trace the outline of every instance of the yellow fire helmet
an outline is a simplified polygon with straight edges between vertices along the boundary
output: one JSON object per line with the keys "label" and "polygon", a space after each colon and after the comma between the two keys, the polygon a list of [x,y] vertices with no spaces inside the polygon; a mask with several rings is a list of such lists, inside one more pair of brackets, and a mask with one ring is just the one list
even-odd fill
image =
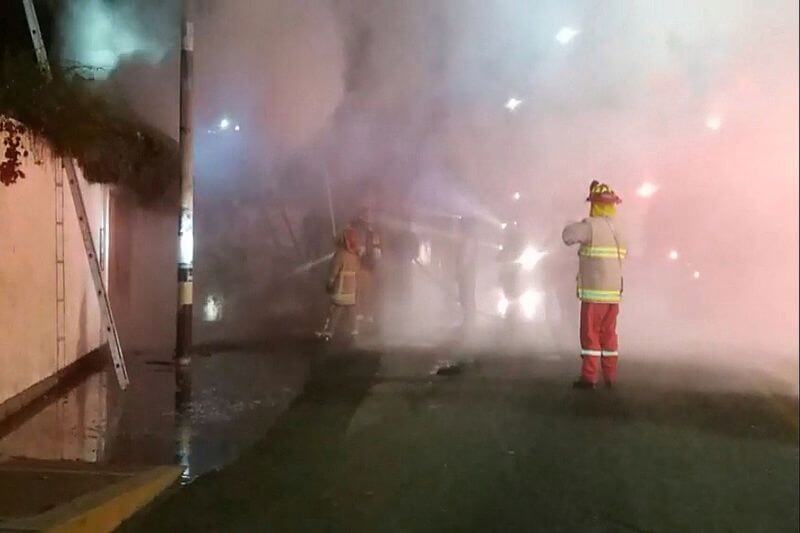
{"label": "yellow fire helmet", "polygon": [[589,195],[585,201],[591,202],[590,216],[602,216],[613,217],[616,213],[616,205],[622,203],[620,197],[606,184],[594,180],[590,185]]}

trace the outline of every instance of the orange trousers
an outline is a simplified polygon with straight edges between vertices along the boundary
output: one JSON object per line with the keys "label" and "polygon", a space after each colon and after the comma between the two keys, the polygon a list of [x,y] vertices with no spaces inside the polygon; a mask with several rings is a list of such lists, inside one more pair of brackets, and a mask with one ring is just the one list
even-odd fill
{"label": "orange trousers", "polygon": [[600,366],[604,381],[608,383],[615,383],[617,375],[618,347],[618,338],[616,330],[617,319],[619,312],[619,304],[586,302],[582,302],[581,309],[580,332],[582,364],[581,373],[581,379],[586,382],[597,383],[599,379],[598,372]]}

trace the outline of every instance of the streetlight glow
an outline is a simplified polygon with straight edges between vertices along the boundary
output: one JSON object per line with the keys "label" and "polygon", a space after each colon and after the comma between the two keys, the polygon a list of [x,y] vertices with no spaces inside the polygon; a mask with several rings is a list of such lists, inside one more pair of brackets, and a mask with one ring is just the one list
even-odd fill
{"label": "streetlight glow", "polygon": [[506,102],[504,107],[510,111],[513,112],[523,103],[523,101],[514,97],[510,97]]}
{"label": "streetlight glow", "polygon": [[670,260],[677,260],[679,257],[678,251],[676,250],[671,250],[668,256]]}
{"label": "streetlight glow", "polygon": [[523,251],[520,257],[514,262],[522,266],[524,271],[531,271],[536,265],[547,253],[547,252],[540,251],[531,246],[527,246]]}
{"label": "streetlight glow", "polygon": [[506,315],[510,303],[505,296],[501,294],[497,304],[497,311],[499,315],[504,316]]}
{"label": "streetlight glow", "polygon": [[221,130],[225,130],[229,128],[230,124],[230,123],[229,119],[225,118],[224,118],[220,121],[219,125],[219,129]]}
{"label": "streetlight glow", "polygon": [[529,289],[523,293],[519,300],[519,303],[524,316],[528,320],[533,319],[536,313],[536,310],[539,305],[542,298],[542,293],[540,292]]}
{"label": "streetlight glow", "polygon": [[654,184],[649,182],[645,182],[637,189],[636,194],[643,198],[649,198],[653,196],[657,192],[659,188]]}
{"label": "streetlight glow", "polygon": [[713,131],[719,131],[722,125],[722,121],[721,117],[714,115],[707,117],[705,124],[707,128]]}
{"label": "streetlight glow", "polygon": [[571,42],[580,32],[580,31],[568,26],[565,26],[560,29],[556,35],[555,38],[560,44],[565,45]]}

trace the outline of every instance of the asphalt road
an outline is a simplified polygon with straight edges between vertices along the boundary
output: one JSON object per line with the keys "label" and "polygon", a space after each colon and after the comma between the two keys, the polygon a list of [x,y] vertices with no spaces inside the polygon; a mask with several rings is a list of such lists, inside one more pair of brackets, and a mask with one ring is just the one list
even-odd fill
{"label": "asphalt road", "polygon": [[336,350],[314,357],[304,390],[255,445],[228,466],[171,492],[123,527],[123,531],[381,531],[745,531],[798,531],[798,397],[760,392],[737,386],[702,389],[690,384],[705,382],[689,369],[686,387],[653,384],[640,376],[654,375],[654,369],[635,365],[621,366],[622,386],[613,391],[572,391],[568,384],[577,362],[477,355],[461,372],[443,378],[427,374],[436,360],[435,350],[400,353]]}

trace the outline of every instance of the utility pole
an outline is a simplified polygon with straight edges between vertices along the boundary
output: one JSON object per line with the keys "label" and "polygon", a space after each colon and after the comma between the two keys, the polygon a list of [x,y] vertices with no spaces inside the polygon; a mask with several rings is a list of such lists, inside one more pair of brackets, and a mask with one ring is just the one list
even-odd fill
{"label": "utility pole", "polygon": [[179,238],[178,259],[178,296],[175,361],[180,365],[189,365],[191,358],[192,336],[193,271],[193,121],[192,112],[194,27],[192,17],[191,0],[182,0],[182,41],[180,61],[180,151],[181,158],[180,199],[181,207],[178,234]]}

